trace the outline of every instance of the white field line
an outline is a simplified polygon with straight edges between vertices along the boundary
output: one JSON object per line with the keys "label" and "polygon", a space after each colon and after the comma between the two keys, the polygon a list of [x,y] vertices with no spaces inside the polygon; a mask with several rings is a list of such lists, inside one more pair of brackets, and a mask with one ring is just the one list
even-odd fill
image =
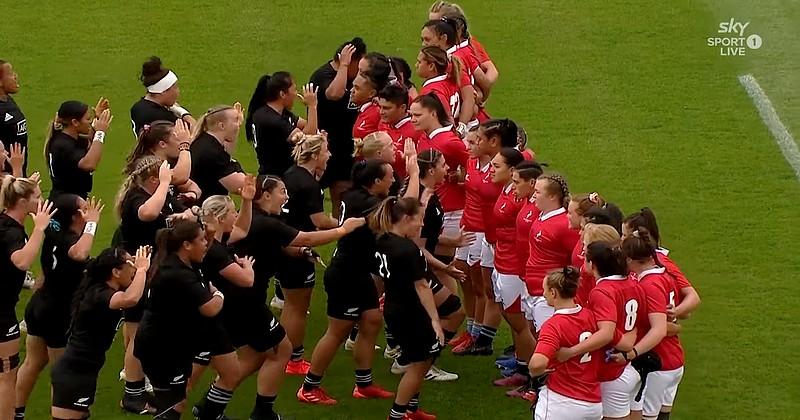
{"label": "white field line", "polygon": [[738,77],[739,81],[753,101],[761,118],[771,133],[784,156],[786,160],[793,169],[799,182],[800,180],[800,151],[794,139],[780,119],[766,94],[752,75],[746,74]]}

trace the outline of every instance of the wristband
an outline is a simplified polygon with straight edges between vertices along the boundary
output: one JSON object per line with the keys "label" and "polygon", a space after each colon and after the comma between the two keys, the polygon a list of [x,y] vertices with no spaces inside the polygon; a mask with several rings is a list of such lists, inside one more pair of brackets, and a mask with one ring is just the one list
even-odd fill
{"label": "wristband", "polygon": [[105,133],[104,131],[97,131],[94,133],[93,142],[95,142],[104,143]]}
{"label": "wristband", "polygon": [[465,123],[461,122],[460,121],[456,129],[456,130],[459,134],[461,138],[465,138],[468,132],[468,127]]}
{"label": "wristband", "polygon": [[182,151],[189,151],[190,149],[190,143],[188,142],[181,142],[179,145],[179,150]]}
{"label": "wristband", "polygon": [[212,298],[213,296],[217,296],[224,300],[224,295],[221,291],[217,290],[212,294]]}
{"label": "wristband", "polygon": [[90,222],[86,222],[85,227],[83,231],[83,233],[93,236],[95,235],[97,227],[97,223],[92,221],[88,221]]}
{"label": "wristband", "polygon": [[636,358],[639,356],[639,353],[635,347],[633,347],[632,350],[633,351],[635,356],[633,357]]}
{"label": "wristband", "polygon": [[182,118],[185,116],[190,114],[189,111],[176,103],[168,109],[174,114],[180,118]]}

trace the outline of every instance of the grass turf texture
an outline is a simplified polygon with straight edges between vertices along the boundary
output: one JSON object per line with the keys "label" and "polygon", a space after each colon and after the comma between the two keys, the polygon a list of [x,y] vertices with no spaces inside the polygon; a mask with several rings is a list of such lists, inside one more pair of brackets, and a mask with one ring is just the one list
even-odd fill
{"label": "grass turf texture", "polygon": [[[673,418],[795,418],[800,410],[800,383],[794,356],[800,351],[796,299],[800,288],[794,280],[800,263],[793,249],[800,187],[735,76],[751,72],[761,83],[790,132],[800,133],[798,61],[789,59],[800,47],[792,29],[800,20],[800,7],[786,1],[677,1],[664,2],[464,2],[474,33],[490,52],[502,75],[488,108],[495,116],[510,116],[527,128],[539,158],[567,176],[574,192],[599,191],[628,212],[647,204],[657,212],[666,245],[702,295],[703,305],[681,334],[688,359]],[[41,151],[46,124],[62,100],[79,99],[93,105],[100,94],[109,98],[115,116],[93,192],[110,204],[119,185],[121,164],[133,143],[128,117],[129,106],[144,93],[136,78],[143,59],[155,53],[181,76],[182,104],[197,114],[217,103],[247,102],[257,78],[265,71],[290,70],[301,83],[330,56],[339,43],[357,34],[365,38],[370,50],[403,56],[413,64],[419,44],[418,34],[429,2],[288,1],[235,3],[202,1],[46,2],[12,2],[4,6],[2,58],[13,62],[23,87],[16,99],[27,114],[31,144],[31,167],[44,172]],[[444,419],[530,416],[526,403],[508,399],[489,383],[497,374],[490,358],[454,358],[448,352],[438,364],[461,375],[458,383],[424,384],[421,404]],[[303,419],[384,418],[392,402],[352,400],[353,373],[350,355],[342,352],[328,371],[323,384],[341,403],[334,408],[302,406],[293,398],[302,378],[288,377],[277,402],[278,411]],[[743,57],[723,57],[705,42],[729,17],[751,22],[748,30],[762,35],[765,45]],[[99,382],[93,418],[125,419],[117,404],[123,389],[116,377],[122,363],[121,334],[110,352]],[[325,326],[325,292],[318,286],[312,307],[306,345],[309,355]],[[28,403],[29,419],[49,418],[49,380],[45,372]],[[256,391],[253,377],[238,389],[227,413],[243,419],[250,412]],[[116,221],[108,204],[101,221],[95,251],[108,244]],[[382,357],[377,354],[374,371],[377,382],[393,390],[397,382]],[[241,139],[236,155],[250,171],[256,169],[252,148]],[[505,326],[496,340],[498,350],[510,342]],[[17,309],[20,317],[30,293],[24,292]],[[189,398],[196,402],[210,377]]]}

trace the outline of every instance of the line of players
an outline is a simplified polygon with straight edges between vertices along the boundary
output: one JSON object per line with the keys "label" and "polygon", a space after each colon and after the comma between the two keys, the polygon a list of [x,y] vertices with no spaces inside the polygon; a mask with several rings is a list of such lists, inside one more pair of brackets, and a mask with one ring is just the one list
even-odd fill
{"label": "line of players", "polygon": [[[149,93],[130,110],[139,142],[129,158],[116,209],[121,221],[115,245],[85,266],[103,204],[88,197],[112,114],[104,99],[93,109],[74,100],[62,104],[45,149],[52,184],[51,203],[39,201],[38,179],[5,177],[2,191],[9,279],[23,276],[43,241],[45,281],[26,309],[28,354],[16,381],[16,418],[24,418],[24,403],[45,363],[58,359],[53,371],[53,418],[85,418],[94,397],[97,375],[113,338],[112,319],[124,308],[126,345],[124,409],[169,418],[179,416],[187,389],[209,363],[219,375],[196,412],[200,418],[219,418],[241,379],[258,372],[258,392],[252,418],[276,418],[272,409],[283,372],[307,376],[297,398],[307,403],[336,404],[319,385],[337,349],[357,326],[354,348],[355,398],[390,398],[393,394],[372,383],[371,362],[376,338],[385,318],[389,354],[398,356],[392,371],[404,373],[390,418],[434,418],[417,407],[421,380],[458,378],[431,365],[443,344],[450,342],[456,355],[489,355],[502,318],[512,327],[516,351],[498,362],[508,376],[495,384],[519,387],[508,394],[530,399],[538,395],[537,414],[554,418],[624,418],[641,407],[635,397],[641,373],[652,370],[643,398],[645,418],[664,417],[671,407],[684,364],[674,320],[689,315],[699,303],[698,295],[659,247],[654,217],[646,210],[625,220],[596,194],[571,199],[564,179],[556,175],[543,175],[530,150],[518,150],[527,141],[511,120],[489,120],[482,106],[498,73],[468,34],[462,10],[438,2],[430,13],[451,12],[450,18],[431,20],[423,28],[416,73],[426,79],[418,94],[402,61],[369,52],[358,38],[346,44],[313,77],[300,96],[309,109],[307,121],[290,113],[297,90],[289,73],[278,73],[260,79],[246,118],[240,105],[213,107],[197,121],[178,102],[177,76],[154,58],[143,65],[142,80]],[[306,313],[315,279],[313,246],[338,240],[338,248],[325,275],[329,323],[309,362],[303,360]],[[259,178],[248,177],[230,156],[243,122],[259,157]],[[16,319],[11,306],[5,345],[3,386],[18,365]],[[273,275],[280,281],[286,302],[279,323],[265,306],[267,282]],[[338,218],[323,214],[320,185],[341,193]],[[24,148],[11,146],[10,172],[24,173]],[[28,211],[35,213],[35,228],[28,241],[20,225]],[[239,194],[244,201],[238,214],[228,194]],[[545,379],[540,375],[557,360],[565,361]],[[145,376],[153,383],[154,399],[145,392]],[[156,264],[150,264],[148,246],[157,248]],[[594,376],[600,365],[606,368],[603,384]],[[466,314],[467,330],[454,337]],[[386,301],[381,315],[378,297],[384,290]],[[354,137],[358,146],[355,165],[351,159]],[[597,354],[604,346],[623,351]],[[3,78],[14,72],[3,62]],[[71,282],[46,282],[57,276]]]}

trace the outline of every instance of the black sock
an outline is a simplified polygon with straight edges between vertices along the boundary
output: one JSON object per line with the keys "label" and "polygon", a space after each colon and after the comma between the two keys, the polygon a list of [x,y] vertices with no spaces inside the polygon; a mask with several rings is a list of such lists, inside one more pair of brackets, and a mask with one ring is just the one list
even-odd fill
{"label": "black sock", "polygon": [[458,332],[454,331],[443,330],[445,340],[445,344],[449,343],[456,335],[457,333]]}
{"label": "black sock", "polygon": [[24,420],[26,407],[22,406],[23,407],[16,407],[15,409],[14,420]]}
{"label": "black sock", "polygon": [[365,387],[371,385],[373,380],[372,376],[371,369],[355,369],[355,382],[358,387]]}
{"label": "black sock", "polygon": [[204,401],[204,405],[200,419],[205,420],[205,419],[214,420],[221,416],[224,412],[233,395],[233,392],[219,388],[214,384],[212,384],[205,397]]}
{"label": "black sock", "polygon": [[669,420],[670,418],[670,413],[668,412],[660,412],[657,418],[657,420]]}
{"label": "black sock", "polygon": [[320,386],[322,378],[321,374],[320,376],[314,374],[309,371],[306,375],[303,384],[303,390],[309,391]]}
{"label": "black sock", "polygon": [[530,373],[529,368],[527,362],[519,359],[517,359],[517,362],[516,373],[529,377]]}
{"label": "black sock", "polygon": [[476,347],[487,347],[492,345],[495,336],[498,329],[493,328],[483,325],[480,332],[475,344]]}
{"label": "black sock", "polygon": [[266,396],[257,394],[255,406],[253,410],[252,417],[257,418],[271,417],[274,412],[274,406],[277,396],[277,395],[270,396]]}
{"label": "black sock", "polygon": [[408,411],[411,412],[415,412],[418,410],[419,406],[419,393],[417,393],[409,400],[408,407]]}
{"label": "black sock", "polygon": [[139,397],[143,395],[145,391],[145,380],[141,380],[139,381],[126,381],[125,385],[124,396],[127,397]]}
{"label": "black sock", "polygon": [[392,348],[396,347],[397,343],[393,335],[389,329],[388,326],[385,326],[385,335],[387,346],[387,347]]}
{"label": "black sock", "polygon": [[351,341],[355,341],[357,337],[358,333],[358,326],[356,323],[352,329],[350,333],[349,338]]}
{"label": "black sock", "polygon": [[299,346],[294,348],[291,355],[290,360],[295,361],[301,360],[303,358],[304,352],[304,347],[305,346],[301,345]]}
{"label": "black sock", "polygon": [[405,417],[406,413],[408,410],[408,405],[401,405],[394,402],[391,410],[389,416],[390,419],[402,419]]}

